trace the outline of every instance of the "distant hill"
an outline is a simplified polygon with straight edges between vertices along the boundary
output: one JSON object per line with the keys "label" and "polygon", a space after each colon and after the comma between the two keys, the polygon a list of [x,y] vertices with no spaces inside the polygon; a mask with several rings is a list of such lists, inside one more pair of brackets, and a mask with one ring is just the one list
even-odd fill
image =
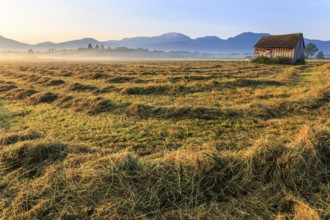
{"label": "distant hill", "polygon": [[147,48],[151,50],[174,51],[188,51],[193,52],[197,51],[202,52],[224,53],[241,52],[249,52],[253,51],[253,47],[255,43],[259,40],[261,36],[266,36],[270,34],[257,34],[248,32],[250,33],[244,33],[235,37],[224,40],[219,38],[215,36],[209,36],[193,39],[185,35],[178,33],[169,33],[154,37],[144,37],[128,38],[118,41],[113,41],[109,42],[110,46],[114,47],[123,46],[133,48]]}
{"label": "distant hill", "polygon": [[28,49],[33,47],[33,45],[31,45],[23,43],[10,39],[6,38],[2,36],[0,36],[0,50],[3,51],[12,50],[19,51],[24,50],[28,50]]}
{"label": "distant hill", "polygon": [[[236,36],[226,39],[222,39],[215,36],[207,36],[194,39],[190,38],[190,37],[180,33],[168,33],[158,36],[125,38],[121,40],[98,41],[98,40],[91,38],[87,38],[81,39],[58,43],[49,42],[49,41],[33,45],[23,43],[0,36],[0,50],[5,51],[9,50],[16,51],[24,51],[30,49],[38,50],[59,49],[75,49],[85,47],[89,44],[115,48],[117,47],[140,48],[146,48],[150,50],[173,51],[205,52],[212,53],[249,53],[253,52],[253,47],[262,36],[268,36],[271,34],[265,33],[258,33],[246,32]],[[323,41],[319,40],[305,39],[306,44],[311,43],[316,44],[318,48],[326,53],[330,53],[330,41]]]}
{"label": "distant hill", "polygon": [[102,44],[102,43],[92,38],[83,38],[85,39],[74,40],[65,42],[57,43],[49,42],[45,42],[40,44],[36,44],[34,48],[34,49],[38,50],[42,50],[55,49],[75,49],[83,47],[87,47],[89,43],[90,44],[94,45],[100,44],[98,45]]}
{"label": "distant hill", "polygon": [[[169,44],[169,45],[172,43],[177,45],[178,43],[185,44],[186,42],[190,42],[192,39],[189,37],[185,35],[178,33],[169,33],[158,36],[150,37],[144,37],[124,38],[123,40],[117,41],[112,41],[108,43],[113,46],[123,46],[131,48],[148,48],[153,49],[153,47],[159,47],[156,45]],[[109,42],[104,42],[107,43]]]}

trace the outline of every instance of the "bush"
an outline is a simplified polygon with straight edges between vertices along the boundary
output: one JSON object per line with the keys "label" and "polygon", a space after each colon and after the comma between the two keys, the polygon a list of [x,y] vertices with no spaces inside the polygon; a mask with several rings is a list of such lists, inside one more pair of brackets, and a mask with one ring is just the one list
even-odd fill
{"label": "bush", "polygon": [[286,64],[292,64],[291,59],[287,57],[275,57],[272,61],[273,64],[283,64],[281,65]]}
{"label": "bush", "polygon": [[[260,57],[257,57],[251,61],[252,63],[263,64],[278,64],[283,65],[292,64],[291,59],[288,57],[276,57],[272,59],[268,57],[262,56],[258,56]],[[300,59],[294,64],[305,64],[305,60],[304,59]]]}
{"label": "bush", "polygon": [[254,63],[261,64],[271,64],[272,62],[272,60],[268,57],[262,56],[260,56],[255,58],[250,62]]}

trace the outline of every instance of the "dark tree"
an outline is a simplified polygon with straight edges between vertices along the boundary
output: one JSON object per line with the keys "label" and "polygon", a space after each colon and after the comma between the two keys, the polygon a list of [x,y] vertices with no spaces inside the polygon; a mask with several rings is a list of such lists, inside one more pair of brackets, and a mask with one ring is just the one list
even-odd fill
{"label": "dark tree", "polygon": [[34,51],[31,49],[30,49],[26,52],[30,55],[34,54]]}
{"label": "dark tree", "polygon": [[93,48],[92,44],[88,44],[88,49],[93,49]]}
{"label": "dark tree", "polygon": [[324,60],[325,59],[323,51],[322,51],[318,52],[318,54],[316,56],[317,59]]}
{"label": "dark tree", "polygon": [[315,54],[318,50],[318,49],[316,45],[312,43],[310,43],[306,45],[305,52],[305,56],[307,60],[310,56],[311,57],[315,55]]}
{"label": "dark tree", "polygon": [[104,50],[105,49],[103,45],[101,45],[101,50]]}
{"label": "dark tree", "polygon": [[98,44],[97,46],[96,44],[95,49],[99,50],[100,49]]}

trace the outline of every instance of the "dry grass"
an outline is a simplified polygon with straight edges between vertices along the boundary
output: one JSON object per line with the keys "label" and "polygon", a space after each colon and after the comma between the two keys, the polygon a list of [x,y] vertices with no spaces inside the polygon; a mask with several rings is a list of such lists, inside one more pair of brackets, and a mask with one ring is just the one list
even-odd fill
{"label": "dry grass", "polygon": [[0,108],[0,219],[330,219],[330,116],[330,69],[328,63],[315,62],[302,66],[283,66],[259,65],[242,62],[188,62],[64,63],[4,63],[0,68],[0,95],[3,100]]}
{"label": "dry grass", "polygon": [[13,144],[24,141],[28,140],[32,140],[37,139],[42,137],[40,134],[34,131],[25,131],[21,132],[15,132],[3,135],[0,139],[0,146],[8,145]]}

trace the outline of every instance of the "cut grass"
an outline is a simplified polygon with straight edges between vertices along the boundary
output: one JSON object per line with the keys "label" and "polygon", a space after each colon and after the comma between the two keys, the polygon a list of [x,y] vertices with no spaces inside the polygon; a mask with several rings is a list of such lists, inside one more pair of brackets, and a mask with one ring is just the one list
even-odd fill
{"label": "cut grass", "polygon": [[2,132],[2,130],[7,129],[8,129],[9,125],[10,114],[5,110],[3,106],[4,104],[0,99],[0,132]]}
{"label": "cut grass", "polygon": [[58,97],[58,95],[51,92],[40,92],[42,93],[37,93],[31,96],[30,96],[29,100],[29,104],[36,105],[36,104],[45,103],[51,103],[55,101]]}
{"label": "cut grass", "polygon": [[18,89],[14,89],[6,93],[4,96],[6,99],[21,100],[26,99],[26,98],[31,96],[37,93],[37,91],[33,89],[22,89],[16,88]]}
{"label": "cut grass", "polygon": [[[30,64],[4,63],[1,67],[0,96],[4,99],[0,119],[10,126],[1,127],[0,144],[0,218],[7,219],[218,219],[298,219],[305,217],[312,219],[330,219],[329,202],[330,121],[329,88],[330,69],[328,63],[318,62],[308,63],[304,66],[290,66],[260,65],[243,62],[178,61],[174,62],[70,63],[46,63]],[[49,82],[65,82],[51,86]]]}
{"label": "cut grass", "polygon": [[[319,157],[323,153],[319,147],[329,141],[330,131],[327,127],[311,131],[310,136],[302,137],[298,134],[302,140],[291,143],[289,147],[277,142],[270,141],[258,142],[253,151],[239,152],[233,154],[217,153],[210,149],[198,152],[190,152],[178,151],[164,155],[163,159],[151,160],[144,160],[126,152],[111,154],[100,151],[91,151],[85,148],[71,147],[66,144],[41,142],[18,145],[1,152],[1,160],[4,173],[21,173],[21,178],[32,178],[36,176],[41,176],[21,188],[21,192],[29,190],[29,194],[19,194],[18,199],[12,203],[10,207],[4,207],[3,217],[14,215],[14,210],[22,214],[15,217],[29,217],[40,218],[48,216],[67,218],[135,218],[139,217],[150,218],[158,218],[166,216],[174,216],[181,211],[183,215],[192,215],[199,206],[210,207],[215,203],[233,205],[231,199],[239,197],[245,199],[246,207],[225,216],[229,218],[240,217],[244,212],[248,218],[274,218],[279,215],[298,217],[310,212],[309,216],[320,218],[318,213],[306,203],[302,202],[314,193],[326,193],[326,186],[329,176],[328,169]],[[215,218],[220,212],[209,209],[204,213],[198,213],[203,217]],[[263,201],[263,210],[260,214],[253,203],[259,206],[259,200]],[[43,181],[45,185],[42,189],[38,189],[38,181]],[[327,133],[327,138],[318,139],[320,133]],[[301,148],[306,142],[312,144],[307,148]],[[70,202],[70,198],[76,198],[74,203]],[[24,198],[26,203],[18,202]],[[64,191],[67,196],[62,197]],[[56,183],[57,187],[51,187]]]}
{"label": "cut grass", "polygon": [[8,134],[2,135],[0,137],[0,146],[9,145],[20,142],[28,140],[32,140],[37,139],[42,137],[41,134],[38,133],[34,131],[24,131],[22,132],[16,132]]}
{"label": "cut grass", "polygon": [[67,88],[70,91],[78,91],[80,92],[93,91],[97,90],[97,87],[88,85],[84,85],[79,83],[75,83],[71,85]]}

